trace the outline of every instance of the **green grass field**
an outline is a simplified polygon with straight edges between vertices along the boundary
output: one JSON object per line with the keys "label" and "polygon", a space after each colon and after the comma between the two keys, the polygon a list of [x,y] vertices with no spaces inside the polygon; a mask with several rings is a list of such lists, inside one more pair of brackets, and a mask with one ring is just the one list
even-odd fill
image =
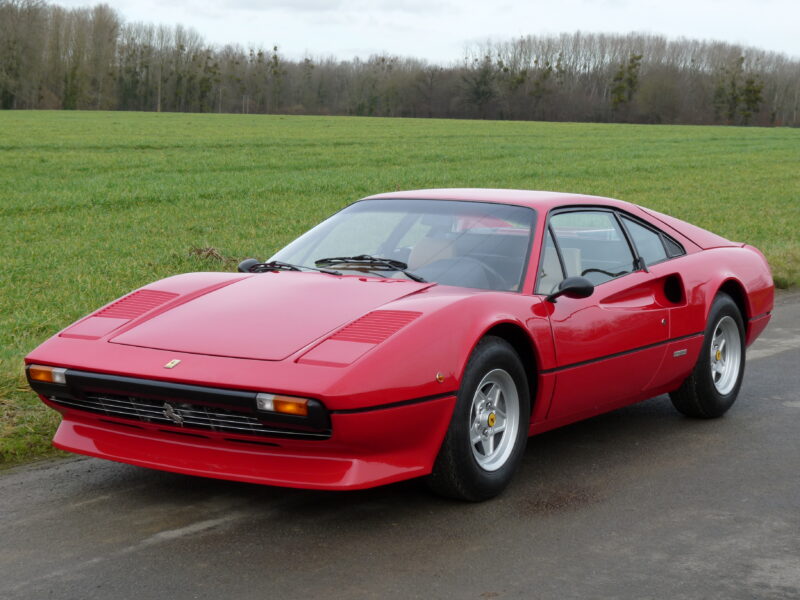
{"label": "green grass field", "polygon": [[759,246],[770,260],[777,283],[783,287],[800,285],[800,130],[714,127],[612,125],[313,117],[67,112],[3,112],[0,118],[0,465],[47,454],[58,415],[43,406],[24,385],[22,357],[47,337],[97,307],[149,281],[182,272],[198,270],[232,270],[239,259],[251,256],[264,258],[319,220],[361,196],[384,191],[430,187],[499,187],[580,192],[621,198],[680,217],[730,238]]}

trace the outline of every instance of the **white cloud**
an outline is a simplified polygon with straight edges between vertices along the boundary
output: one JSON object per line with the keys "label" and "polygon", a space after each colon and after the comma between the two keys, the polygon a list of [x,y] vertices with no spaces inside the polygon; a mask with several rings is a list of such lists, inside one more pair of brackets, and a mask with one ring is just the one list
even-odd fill
{"label": "white cloud", "polygon": [[340,9],[347,4],[346,0],[237,0],[225,0],[216,4],[221,9],[257,11],[267,12],[277,10],[290,10],[298,12],[304,12],[319,11],[328,12]]}
{"label": "white cloud", "polygon": [[[795,0],[563,0],[494,1],[480,0],[225,0],[219,1],[157,0],[107,0],[126,20],[192,26],[210,43],[252,44],[267,47],[277,44],[287,56],[298,58],[307,53],[316,56],[334,56],[343,59],[383,52],[447,63],[461,60],[466,43],[474,41],[508,39],[524,35],[556,34],[575,31],[621,33],[635,31],[662,34],[672,38],[681,37],[718,40],[755,46],[800,57],[800,37],[795,30],[800,18],[800,4]],[[54,0],[63,6],[86,6],[88,0]]]}

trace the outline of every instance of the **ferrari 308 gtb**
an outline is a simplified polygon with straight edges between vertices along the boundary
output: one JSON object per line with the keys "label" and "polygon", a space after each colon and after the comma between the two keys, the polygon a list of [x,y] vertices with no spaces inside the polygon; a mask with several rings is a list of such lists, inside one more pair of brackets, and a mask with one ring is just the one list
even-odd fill
{"label": "ferrari 308 gtb", "polygon": [[478,501],[498,494],[509,482],[522,457],[529,436],[668,392],[676,409],[689,417],[718,418],[732,406],[742,385],[746,347],[764,330],[772,314],[774,287],[767,262],[758,250],[641,206],[606,198],[562,193],[455,188],[381,194],[355,202],[298,238],[266,261],[244,260],[236,273],[186,273],[149,284],[80,319],[26,356],[27,379],[43,401],[64,416],[53,443],[67,451],[173,472],[272,485],[335,490],[363,488],[424,476],[433,490],[452,497]]}

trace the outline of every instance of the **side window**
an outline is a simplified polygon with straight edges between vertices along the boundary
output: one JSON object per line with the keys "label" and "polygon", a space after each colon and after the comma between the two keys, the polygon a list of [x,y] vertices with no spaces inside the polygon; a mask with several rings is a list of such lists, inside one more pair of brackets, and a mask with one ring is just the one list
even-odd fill
{"label": "side window", "polygon": [[541,260],[536,289],[536,293],[545,295],[553,293],[556,289],[558,285],[564,278],[562,267],[549,228],[545,237],[545,241],[543,249],[543,255]]}
{"label": "side window", "polygon": [[648,228],[629,218],[622,216],[622,219],[630,235],[639,254],[645,261],[648,266],[668,259],[660,234]]}
{"label": "side window", "polygon": [[564,264],[567,276],[582,276],[597,285],[631,272],[635,270],[634,259],[627,241],[613,212],[597,210],[587,210],[555,214],[550,221]]}

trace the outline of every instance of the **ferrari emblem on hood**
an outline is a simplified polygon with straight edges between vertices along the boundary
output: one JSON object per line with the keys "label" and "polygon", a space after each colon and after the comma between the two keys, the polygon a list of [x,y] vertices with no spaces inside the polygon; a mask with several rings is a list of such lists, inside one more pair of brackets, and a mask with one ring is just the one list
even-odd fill
{"label": "ferrari emblem on hood", "polygon": [[180,359],[173,359],[164,365],[164,368],[171,369],[177,366],[181,361]]}

